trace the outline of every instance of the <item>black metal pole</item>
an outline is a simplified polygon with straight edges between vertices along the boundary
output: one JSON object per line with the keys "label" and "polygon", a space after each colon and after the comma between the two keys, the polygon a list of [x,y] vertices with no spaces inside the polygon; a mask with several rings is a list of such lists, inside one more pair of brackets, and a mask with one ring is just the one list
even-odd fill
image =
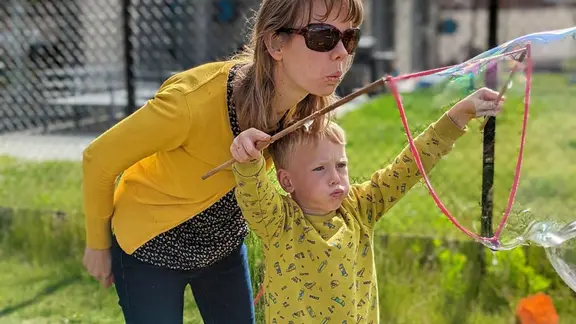
{"label": "black metal pole", "polygon": [[131,0],[123,0],[122,3],[123,28],[124,34],[124,50],[125,72],[125,84],[127,95],[127,100],[125,110],[125,116],[131,115],[136,109],[135,97],[134,70],[133,47],[132,41],[133,33],[131,22],[130,8],[131,6]]}
{"label": "black metal pole", "polygon": [[[481,227],[481,235],[485,237],[491,237],[493,234],[492,220],[493,216],[493,194],[494,174],[495,152],[495,144],[496,118],[490,116],[484,128],[483,139],[483,163],[482,186],[482,204]],[[489,15],[488,24],[488,47],[492,48],[498,45],[497,33],[498,29],[498,0],[490,0],[488,10]],[[496,65],[486,71],[486,86],[495,90],[497,89],[497,74]]]}

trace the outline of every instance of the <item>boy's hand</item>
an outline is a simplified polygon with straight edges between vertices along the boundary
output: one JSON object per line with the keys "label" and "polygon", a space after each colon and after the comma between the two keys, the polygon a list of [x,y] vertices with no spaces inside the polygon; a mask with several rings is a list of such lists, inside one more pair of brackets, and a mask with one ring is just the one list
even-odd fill
{"label": "boy's hand", "polygon": [[484,116],[495,116],[500,113],[504,99],[502,99],[497,104],[495,101],[498,96],[498,92],[485,87],[479,89],[454,105],[447,113],[450,118],[455,122],[459,128],[464,128],[470,120],[476,118]]}
{"label": "boy's hand", "polygon": [[250,128],[240,133],[233,141],[230,150],[232,155],[235,160],[241,163],[246,163],[258,159],[262,156],[261,149],[264,149],[268,144],[263,147],[258,148],[259,142],[267,142],[271,140],[271,136],[259,130],[254,128]]}

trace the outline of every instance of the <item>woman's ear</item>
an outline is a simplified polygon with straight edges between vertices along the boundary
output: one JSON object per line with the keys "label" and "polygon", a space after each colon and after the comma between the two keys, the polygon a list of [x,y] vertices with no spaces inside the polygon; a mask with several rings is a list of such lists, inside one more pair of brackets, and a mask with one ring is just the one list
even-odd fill
{"label": "woman's ear", "polygon": [[274,60],[279,61],[282,59],[282,50],[284,42],[284,38],[283,35],[276,33],[270,33],[266,35],[264,40],[267,50],[271,56]]}
{"label": "woman's ear", "polygon": [[294,187],[290,178],[290,177],[289,173],[285,170],[281,169],[277,171],[277,178],[279,183],[284,191],[288,193],[292,193],[294,191]]}

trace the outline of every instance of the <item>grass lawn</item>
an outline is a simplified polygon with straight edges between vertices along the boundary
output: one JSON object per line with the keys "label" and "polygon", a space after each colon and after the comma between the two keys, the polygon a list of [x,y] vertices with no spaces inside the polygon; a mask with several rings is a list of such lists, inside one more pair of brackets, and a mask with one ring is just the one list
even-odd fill
{"label": "grass lawn", "polygon": [[[46,267],[34,265],[12,257],[0,260],[0,319],[0,323],[38,323],[122,323],[122,317],[114,289],[105,290],[85,275],[76,271],[71,272],[65,267]],[[201,319],[193,301],[191,291],[187,290],[186,298],[185,323],[200,323]]]}
{"label": "grass lawn", "polygon": [[[439,211],[423,185],[419,184],[383,218],[378,227],[383,242],[376,244],[381,314],[384,323],[511,323],[517,299],[538,291],[545,291],[551,295],[561,315],[562,323],[576,322],[573,293],[562,283],[538,248],[494,254],[476,244],[464,243],[448,244],[442,238],[464,238]],[[0,323],[121,323],[119,309],[113,289],[103,290],[86,275],[79,264],[83,248],[81,185],[81,166],[77,163],[20,161],[7,157],[0,157]],[[569,94],[576,89],[567,87],[567,77],[539,75],[535,77],[530,124],[522,176],[514,211],[530,208],[534,218],[574,219],[576,185],[572,180],[576,174],[576,168],[571,162],[576,156],[576,119],[570,110],[576,103],[576,96]],[[406,143],[396,107],[391,97],[383,96],[344,117],[340,122],[347,131],[351,176],[359,180],[368,178],[373,171],[391,161]],[[468,134],[459,140],[455,148],[431,173],[431,180],[440,197],[461,222],[475,230],[479,227],[482,142],[482,136],[473,122]],[[500,214],[506,201],[518,147],[521,99],[516,92],[511,92],[505,111],[498,119],[494,197],[495,215]],[[419,132],[442,114],[444,102],[425,92],[403,96],[411,128]],[[252,271],[257,285],[259,281],[258,265],[261,261],[258,242],[251,237],[250,244]],[[186,323],[199,323],[198,313],[187,290]],[[508,233],[519,231],[529,216],[513,216]],[[398,234],[413,234],[422,238],[404,239]],[[486,273],[480,279],[478,269],[486,263]],[[384,239],[384,234],[396,235]]]}
{"label": "grass lawn", "polygon": [[[555,75],[534,75],[529,120],[521,178],[513,208],[510,225],[505,232],[511,235],[530,219],[576,220],[576,201],[573,197],[576,190],[576,183],[572,180],[576,175],[576,166],[573,162],[576,158],[576,119],[572,109],[576,105],[575,86],[568,87],[568,78]],[[373,101],[363,108],[347,114],[341,121],[348,134],[348,152],[351,178],[364,179],[377,169],[391,162],[407,143],[396,105],[391,95]],[[480,122],[471,121],[468,134],[458,140],[452,152],[441,161],[429,175],[432,185],[445,205],[460,223],[480,233],[483,136],[478,128]],[[523,108],[523,93],[515,89],[508,93],[504,110],[497,120],[495,157],[494,206],[494,223],[499,222],[507,202],[512,182],[516,160],[518,155]],[[407,194],[378,225],[386,233],[398,232],[423,235],[464,238],[448,221],[435,204],[423,182]],[[426,92],[404,95],[403,101],[413,136],[438,118],[445,109],[441,105],[456,99],[456,97],[439,97]],[[528,208],[531,213],[519,213]]]}

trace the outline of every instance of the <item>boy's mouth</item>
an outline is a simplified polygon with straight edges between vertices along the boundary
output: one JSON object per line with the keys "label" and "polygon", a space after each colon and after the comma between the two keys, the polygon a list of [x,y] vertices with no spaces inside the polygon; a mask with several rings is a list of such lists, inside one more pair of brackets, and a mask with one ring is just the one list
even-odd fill
{"label": "boy's mouth", "polygon": [[339,198],[343,196],[344,194],[344,190],[340,189],[335,189],[337,190],[332,191],[330,195],[331,197],[335,198]]}

